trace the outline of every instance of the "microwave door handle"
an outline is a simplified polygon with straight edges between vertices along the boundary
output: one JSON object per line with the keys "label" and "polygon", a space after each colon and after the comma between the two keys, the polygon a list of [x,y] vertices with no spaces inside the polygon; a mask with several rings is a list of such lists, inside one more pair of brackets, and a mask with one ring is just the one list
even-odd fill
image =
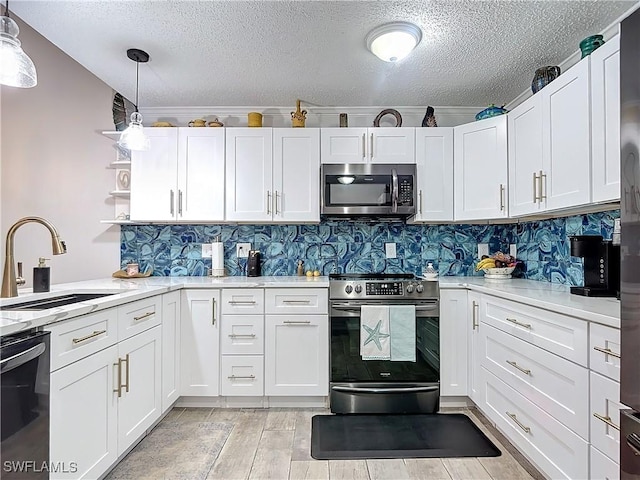
{"label": "microwave door handle", "polygon": [[398,207],[398,177],[396,169],[391,169],[392,181],[392,213],[397,213]]}

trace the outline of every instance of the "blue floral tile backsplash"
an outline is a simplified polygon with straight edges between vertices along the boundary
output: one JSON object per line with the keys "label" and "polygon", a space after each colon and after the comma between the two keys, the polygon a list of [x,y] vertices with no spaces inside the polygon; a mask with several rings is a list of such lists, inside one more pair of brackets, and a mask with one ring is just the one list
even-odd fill
{"label": "blue floral tile backsplash", "polygon": [[[319,270],[323,276],[332,273],[366,273],[375,272],[420,274],[428,262],[432,262],[441,275],[483,275],[474,269],[478,243],[487,243],[491,254],[498,251],[509,252],[509,244],[516,244],[517,258],[524,263],[513,274],[528,279],[581,286],[583,279],[581,258],[570,257],[569,235],[597,234],[611,240],[615,218],[619,218],[619,210],[539,221],[497,225],[407,225],[400,223],[379,223],[375,224],[335,221],[322,222],[318,225],[123,225],[121,231],[121,267],[136,261],[143,272],[152,267],[155,276],[206,276],[212,260],[201,256],[202,243],[212,243],[219,236],[224,244],[225,266],[228,276],[246,275],[246,259],[236,257],[236,244],[240,242],[251,243],[253,249],[262,252],[262,275],[296,275],[298,260],[303,260],[305,270]],[[397,259],[385,258],[385,243],[396,243]]]}

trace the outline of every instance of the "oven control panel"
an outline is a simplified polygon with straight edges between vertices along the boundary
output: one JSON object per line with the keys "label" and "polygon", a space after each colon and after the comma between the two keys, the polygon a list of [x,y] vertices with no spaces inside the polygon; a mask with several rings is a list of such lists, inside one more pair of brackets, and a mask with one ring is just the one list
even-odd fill
{"label": "oven control panel", "polygon": [[403,283],[401,282],[387,282],[383,283],[379,282],[366,282],[366,295],[387,296],[400,296],[404,294]]}

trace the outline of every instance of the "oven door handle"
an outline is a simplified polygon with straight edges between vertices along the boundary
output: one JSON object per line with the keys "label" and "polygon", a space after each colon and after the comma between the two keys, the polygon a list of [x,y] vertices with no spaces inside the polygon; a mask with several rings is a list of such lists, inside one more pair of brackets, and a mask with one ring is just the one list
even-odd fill
{"label": "oven door handle", "polygon": [[[337,311],[344,312],[357,313],[361,313],[361,305],[339,305],[332,305],[331,308]],[[416,312],[429,312],[433,311],[438,310],[438,303],[434,302],[433,304],[421,305],[416,305],[415,308]]]}
{"label": "oven door handle", "polygon": [[375,394],[398,393],[423,392],[429,392],[436,391],[440,388],[438,386],[416,387],[408,387],[396,388],[392,387],[388,388],[372,388],[354,387],[336,386],[332,386],[331,389],[338,392],[357,393],[371,393]]}
{"label": "oven door handle", "polygon": [[5,373],[26,363],[29,361],[34,359],[41,355],[46,349],[45,343],[40,343],[22,352],[5,359],[0,362],[0,373]]}

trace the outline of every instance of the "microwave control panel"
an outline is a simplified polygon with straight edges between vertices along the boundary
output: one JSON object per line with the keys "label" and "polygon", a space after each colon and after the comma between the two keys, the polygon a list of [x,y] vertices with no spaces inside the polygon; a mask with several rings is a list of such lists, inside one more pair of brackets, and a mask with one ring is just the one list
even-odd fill
{"label": "microwave control panel", "polygon": [[405,178],[405,179],[400,180],[399,185],[399,203],[403,205],[412,205],[413,199],[413,187],[412,183],[410,179]]}

